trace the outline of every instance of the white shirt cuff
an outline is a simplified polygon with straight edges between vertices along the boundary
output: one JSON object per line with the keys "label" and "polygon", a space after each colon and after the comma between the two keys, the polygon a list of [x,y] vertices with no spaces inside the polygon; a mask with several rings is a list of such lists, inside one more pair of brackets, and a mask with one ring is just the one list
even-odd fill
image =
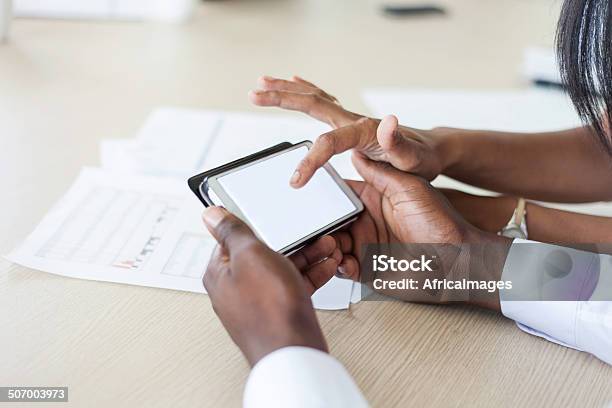
{"label": "white shirt cuff", "polygon": [[[612,295],[612,257],[553,245],[523,240],[515,240],[510,249],[504,268],[502,279],[513,281],[513,291],[517,286],[526,290],[513,292],[500,292],[500,301],[502,313],[507,317],[516,321],[519,328],[527,332],[564,346],[591,353],[612,365],[612,301],[608,301]],[[555,277],[551,279],[551,258],[555,264],[555,257],[550,255],[557,255],[562,252],[567,259],[571,259],[566,270],[558,268],[552,270]],[[544,293],[552,287],[554,292]],[[540,296],[545,300],[536,300]]]}
{"label": "white shirt cuff", "polygon": [[264,407],[268,408],[281,407],[368,407],[367,403],[357,386],[342,364],[328,354],[312,348],[302,347],[287,347],[272,352],[257,363],[253,369],[247,382],[244,397],[244,407]]}

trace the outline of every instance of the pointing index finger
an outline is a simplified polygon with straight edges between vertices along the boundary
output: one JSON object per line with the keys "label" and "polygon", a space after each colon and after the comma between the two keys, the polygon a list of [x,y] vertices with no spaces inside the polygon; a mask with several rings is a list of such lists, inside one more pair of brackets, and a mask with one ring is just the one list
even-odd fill
{"label": "pointing index finger", "polygon": [[312,177],[316,171],[327,163],[333,156],[354,148],[358,148],[366,145],[374,135],[369,135],[366,127],[360,122],[356,122],[349,125],[324,134],[318,137],[304,158],[298,165],[290,181],[291,186],[295,188],[303,187]]}

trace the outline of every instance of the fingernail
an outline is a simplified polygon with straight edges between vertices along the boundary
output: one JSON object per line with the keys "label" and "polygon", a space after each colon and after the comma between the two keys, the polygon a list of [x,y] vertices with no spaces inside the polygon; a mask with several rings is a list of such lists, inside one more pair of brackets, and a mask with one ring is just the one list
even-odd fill
{"label": "fingernail", "polygon": [[210,207],[206,209],[202,214],[202,218],[205,224],[211,229],[215,229],[222,220],[226,215],[226,210],[221,207]]}
{"label": "fingernail", "polygon": [[265,88],[267,84],[268,80],[266,76],[262,76],[257,79],[257,86],[263,88]]}
{"label": "fingernail", "polygon": [[337,273],[341,276],[346,276],[346,270],[345,266],[341,266],[343,265],[337,267]]}
{"label": "fingernail", "polygon": [[299,170],[296,170],[293,174],[290,180],[290,184],[292,184],[294,185],[298,183],[300,179],[301,175]]}
{"label": "fingernail", "polygon": [[264,93],[265,92],[264,90],[256,89],[257,90],[252,90],[251,93],[255,95],[260,95]]}

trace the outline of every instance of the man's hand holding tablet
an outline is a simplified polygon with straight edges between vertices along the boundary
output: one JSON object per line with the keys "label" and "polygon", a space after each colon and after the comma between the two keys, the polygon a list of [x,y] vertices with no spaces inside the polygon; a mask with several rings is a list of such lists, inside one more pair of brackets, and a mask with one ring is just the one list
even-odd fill
{"label": "man's hand holding tablet", "polygon": [[[320,139],[310,151],[296,152],[299,146],[271,156],[276,160],[250,160],[252,165],[232,164],[233,170],[220,172],[202,185],[215,193],[206,205],[230,204],[230,211],[214,207],[206,210],[204,216],[205,224],[219,243],[204,278],[215,312],[252,365],[268,353],[286,346],[301,345],[327,351],[309,296],[335,274],[355,280],[360,278],[360,260],[365,245],[396,243],[452,244],[459,247],[467,243],[492,244],[501,251],[471,270],[487,279],[499,279],[510,240],[477,229],[462,218],[443,195],[426,181],[436,176],[444,164],[440,163],[435,139],[406,128],[400,141],[396,122],[391,118],[372,132],[351,133],[337,132],[332,136]],[[267,81],[267,90],[250,95],[257,104],[278,106],[303,111],[338,128],[353,125],[353,131],[373,123],[340,107],[334,98],[303,80],[285,81]],[[354,148],[353,162],[364,182],[348,181],[351,191],[346,192],[326,162],[335,153]],[[482,307],[499,310],[499,295],[496,291],[488,297],[472,303]],[[443,294],[436,298],[424,298],[434,303],[448,301]],[[473,254],[461,252],[458,256],[470,261],[476,258]],[[309,87],[314,96],[303,97],[304,87]],[[317,209],[323,209],[324,219],[313,215]],[[288,260],[282,255],[297,250]],[[318,237],[331,232],[332,236]],[[422,174],[425,178],[407,172]]]}
{"label": "man's hand holding tablet", "polygon": [[210,207],[204,211],[203,218],[205,225],[219,244],[215,250],[204,277],[203,281],[215,311],[235,343],[239,346],[252,367],[264,356],[280,348],[290,346],[306,346],[327,352],[327,346],[315,315],[310,296],[333,276],[342,257],[333,239],[328,236],[321,238],[310,246],[287,258],[274,251],[257,238],[248,226],[237,217],[220,207]]}
{"label": "man's hand holding tablet", "polygon": [[[207,227],[219,244],[204,276],[204,283],[216,312],[226,328],[251,365],[272,351],[285,347],[299,345],[327,351],[326,345],[311,304],[310,295],[328,281],[339,267],[347,278],[359,280],[359,259],[362,245],[376,243],[439,243],[492,242],[505,244],[505,238],[483,233],[467,223],[452,208],[444,196],[429,185],[424,179],[401,172],[384,163],[376,163],[357,155],[353,162],[365,181],[349,183],[365,204],[365,210],[359,218],[346,229],[335,233],[334,237],[326,236],[287,258],[271,249],[255,236],[251,229],[237,217],[218,207],[211,207],[205,210],[203,218]],[[493,309],[499,309],[498,293],[493,293],[490,297],[477,305]],[[483,273],[500,274],[504,256],[499,256],[500,263],[493,261]]]}

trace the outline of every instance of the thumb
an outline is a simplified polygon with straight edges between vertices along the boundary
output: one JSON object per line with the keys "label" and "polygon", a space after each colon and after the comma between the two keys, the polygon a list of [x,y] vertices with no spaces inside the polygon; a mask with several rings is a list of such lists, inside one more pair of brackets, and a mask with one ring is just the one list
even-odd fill
{"label": "thumb", "polygon": [[393,150],[400,142],[399,136],[397,130],[399,125],[397,117],[393,115],[387,115],[381,120],[377,129],[377,139],[379,144],[385,151],[389,152]]}
{"label": "thumb", "polygon": [[202,218],[207,228],[216,240],[229,254],[238,247],[242,247],[244,245],[258,240],[250,227],[237,217],[229,212],[224,207],[212,206],[203,211]]}
{"label": "thumb", "polygon": [[419,138],[417,132],[408,128],[400,128],[397,117],[392,115],[388,115],[381,120],[377,129],[377,140],[386,157],[386,161],[393,165],[396,169],[420,175],[430,180],[437,176],[437,172],[430,167],[434,164],[427,154],[430,148],[417,141]]}
{"label": "thumb", "polygon": [[415,187],[422,184],[423,179],[402,171],[398,170],[387,163],[373,161],[368,159],[361,154],[356,152],[352,157],[353,164],[358,172],[363,178],[366,183],[370,185],[385,197],[389,198],[394,192],[411,186]]}

